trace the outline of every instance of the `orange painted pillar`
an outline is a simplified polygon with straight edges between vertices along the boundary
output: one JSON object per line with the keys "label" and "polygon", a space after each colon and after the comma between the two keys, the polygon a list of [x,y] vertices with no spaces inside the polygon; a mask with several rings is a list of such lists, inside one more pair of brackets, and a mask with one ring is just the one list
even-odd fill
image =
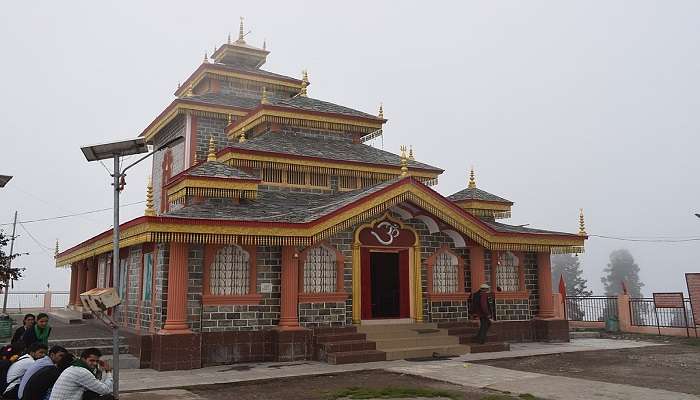
{"label": "orange painted pillar", "polygon": [[71,264],[71,279],[70,284],[69,301],[69,305],[74,305],[78,303],[76,301],[77,297],[77,290],[78,268],[78,264]]}
{"label": "orange painted pillar", "polygon": [[538,318],[554,318],[553,292],[552,287],[551,262],[550,254],[545,252],[539,252],[537,255],[538,277],[538,286],[539,308]]}
{"label": "orange painted pillar", "polygon": [[90,290],[96,288],[97,286],[97,266],[94,259],[88,263],[87,278],[86,290]]}
{"label": "orange painted pillar", "polygon": [[281,257],[281,291],[280,314],[279,327],[283,330],[290,330],[301,329],[299,325],[298,318],[299,271],[298,254],[293,246],[283,246]]}
{"label": "orange painted pillar", "polygon": [[619,325],[621,332],[631,332],[631,315],[629,303],[630,303],[630,295],[620,294],[617,298]]}
{"label": "orange painted pillar", "polygon": [[86,285],[87,266],[85,262],[78,265],[77,284],[77,292],[76,294],[77,304],[81,304],[79,296],[81,293],[85,292]]}
{"label": "orange painted pillar", "polygon": [[163,327],[164,333],[176,333],[189,332],[186,309],[188,285],[188,246],[184,243],[171,243],[169,254],[167,302],[167,312],[166,321]]}
{"label": "orange painted pillar", "polygon": [[485,282],[485,262],[484,255],[485,249],[481,246],[477,245],[469,249],[470,258],[471,292],[473,293],[479,290],[479,286]]}

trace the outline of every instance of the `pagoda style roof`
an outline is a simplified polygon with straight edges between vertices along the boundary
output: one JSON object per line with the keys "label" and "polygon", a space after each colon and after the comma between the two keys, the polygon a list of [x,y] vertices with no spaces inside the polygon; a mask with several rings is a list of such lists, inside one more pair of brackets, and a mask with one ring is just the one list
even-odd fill
{"label": "pagoda style roof", "polygon": [[[189,169],[182,172],[182,176],[203,177],[228,179],[251,180],[259,180],[260,178],[242,170],[217,161],[205,161],[194,166]],[[172,180],[176,180],[179,175],[178,175]]]}
{"label": "pagoda style roof", "polygon": [[196,86],[207,72],[219,76],[223,76],[243,79],[260,82],[266,84],[283,86],[295,89],[300,90],[302,86],[302,80],[284,75],[271,72],[254,67],[242,65],[229,65],[225,64],[204,62],[192,73],[174,93],[177,96],[183,96],[187,91],[190,86]]}
{"label": "pagoda style roof", "polygon": [[258,107],[260,104],[260,99],[245,97],[227,93],[215,93],[212,92],[199,95],[193,95],[182,99],[191,102],[225,106],[251,110]]}
{"label": "pagoda style roof", "polygon": [[296,96],[289,99],[270,99],[270,103],[273,105],[295,109],[309,111],[337,114],[358,117],[373,119],[384,121],[384,119],[358,110],[328,102],[304,96]]}
{"label": "pagoda style roof", "polygon": [[[401,156],[360,143],[354,143],[351,139],[329,137],[321,140],[318,136],[311,136],[283,133],[270,132],[247,140],[242,143],[232,143],[226,151],[246,151],[272,153],[319,159],[367,164],[387,165],[397,167],[401,167]],[[442,169],[413,160],[408,160],[408,168],[429,171],[442,174]]]}
{"label": "pagoda style roof", "polygon": [[489,221],[485,221],[485,223],[497,231],[503,233],[516,233],[535,234],[558,235],[566,235],[571,233],[555,231],[538,229],[515,225],[511,225],[493,221]]}
{"label": "pagoda style roof", "polygon": [[259,191],[256,200],[238,204],[230,203],[225,204],[215,201],[206,201],[202,203],[190,205],[170,212],[164,215],[181,218],[210,219],[267,222],[306,223],[327,215],[367,196],[377,192],[395,183],[401,179],[397,178],[355,191],[332,194],[308,193],[284,191]]}
{"label": "pagoda style roof", "polygon": [[475,187],[469,187],[447,197],[449,200],[454,201],[476,200],[492,202],[505,203],[512,205],[513,202]]}

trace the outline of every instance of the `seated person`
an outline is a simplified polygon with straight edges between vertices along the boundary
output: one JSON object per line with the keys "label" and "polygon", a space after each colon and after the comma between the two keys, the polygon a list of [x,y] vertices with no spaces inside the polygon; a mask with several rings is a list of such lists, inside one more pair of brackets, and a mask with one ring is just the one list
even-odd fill
{"label": "seated person", "polygon": [[68,353],[58,364],[54,365],[46,366],[36,371],[26,383],[21,400],[48,400],[53,387],[55,383],[63,371],[69,367],[75,361],[75,357],[72,354]]}
{"label": "seated person", "polygon": [[[101,353],[99,349],[93,348],[89,348],[82,352],[79,359],[75,360],[72,365],[63,371],[54,385],[50,396],[50,400],[82,400],[87,392],[94,392],[95,396],[89,396],[93,399],[107,400],[113,398],[111,394],[113,384],[110,365],[100,361]],[[101,380],[96,377],[98,363],[104,367],[105,373]]]}
{"label": "seated person", "polygon": [[32,376],[35,373],[39,370],[45,367],[58,365],[68,353],[66,349],[60,346],[54,346],[49,350],[49,354],[38,360],[26,370],[26,371],[20,382],[17,397],[22,400],[23,396],[23,393],[26,386],[27,382]]}
{"label": "seated person", "polygon": [[42,343],[36,342],[28,348],[27,354],[24,355],[18,358],[16,362],[11,365],[7,373],[6,381],[8,385],[3,395],[3,399],[18,399],[17,394],[21,380],[28,368],[34,364],[36,359],[43,358],[48,350],[46,345]]}

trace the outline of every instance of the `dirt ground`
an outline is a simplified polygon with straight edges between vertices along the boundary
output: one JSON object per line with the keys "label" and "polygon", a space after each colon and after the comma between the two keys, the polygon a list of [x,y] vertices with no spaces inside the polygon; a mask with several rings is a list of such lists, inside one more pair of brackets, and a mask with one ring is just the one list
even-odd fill
{"label": "dirt ground", "polygon": [[[236,400],[325,400],[332,398],[331,394],[346,389],[355,387],[368,388],[415,388],[443,390],[457,394],[457,399],[468,400],[482,400],[495,392],[458,386],[413,376],[375,370],[324,376],[302,377],[263,382],[219,385],[202,388],[193,388],[188,391],[209,400],[230,400],[234,395]],[[498,398],[509,399],[509,397],[499,397]]]}
{"label": "dirt ground", "polygon": [[638,335],[624,335],[625,339],[647,340],[664,343],[667,345],[627,349],[569,353],[521,358],[494,360],[478,362],[486,365],[524,371],[624,384],[700,395],[700,344],[700,340],[695,339],[673,338]]}

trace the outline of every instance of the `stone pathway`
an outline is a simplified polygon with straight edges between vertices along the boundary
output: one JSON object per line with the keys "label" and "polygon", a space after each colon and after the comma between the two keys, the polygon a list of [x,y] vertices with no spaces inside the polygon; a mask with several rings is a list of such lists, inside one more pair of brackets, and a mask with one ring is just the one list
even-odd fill
{"label": "stone pathway", "polygon": [[[525,343],[512,345],[512,351],[494,353],[468,354],[448,360],[419,362],[397,361],[339,365],[332,365],[316,362],[276,363],[263,363],[210,367],[197,370],[160,372],[151,370],[126,370],[122,372],[121,390],[126,391],[185,388],[193,386],[275,379],[285,377],[317,375],[376,369],[384,369],[389,371],[420,376],[464,386],[492,389],[514,393],[528,393],[548,399],[586,400],[590,399],[611,400],[681,400],[700,399],[695,396],[685,394],[639,387],[517,371],[470,363],[469,361],[518,357],[581,351],[607,350],[651,346],[655,343],[605,339],[580,339],[567,343]],[[196,399],[199,397],[173,397],[172,390],[168,390],[172,399]],[[133,394],[123,399],[134,400],[143,398]],[[154,396],[156,392],[148,392]]]}

